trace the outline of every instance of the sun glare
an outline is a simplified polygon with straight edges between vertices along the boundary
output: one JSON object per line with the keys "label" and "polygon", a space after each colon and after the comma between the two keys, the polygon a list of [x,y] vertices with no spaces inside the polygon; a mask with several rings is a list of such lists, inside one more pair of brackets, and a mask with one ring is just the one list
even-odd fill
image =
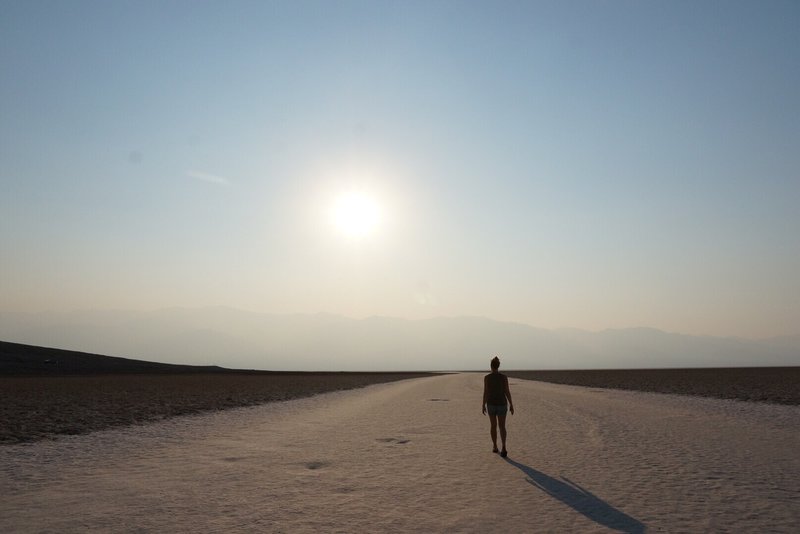
{"label": "sun glare", "polygon": [[380,211],[378,203],[369,195],[359,192],[350,192],[343,194],[336,198],[332,211],[332,219],[337,230],[346,237],[354,239],[363,238],[373,234],[380,220]]}

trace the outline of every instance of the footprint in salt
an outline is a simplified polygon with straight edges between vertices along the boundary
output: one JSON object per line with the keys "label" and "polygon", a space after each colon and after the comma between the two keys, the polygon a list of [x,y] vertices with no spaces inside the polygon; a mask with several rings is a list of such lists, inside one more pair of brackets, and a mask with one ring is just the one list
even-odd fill
{"label": "footprint in salt", "polygon": [[311,470],[315,470],[328,466],[329,464],[328,462],[318,461],[311,461],[313,462],[308,462],[304,464],[307,469]]}
{"label": "footprint in salt", "polygon": [[391,437],[389,438],[377,438],[376,441],[387,443],[401,444],[405,444],[411,441],[410,439],[398,438]]}

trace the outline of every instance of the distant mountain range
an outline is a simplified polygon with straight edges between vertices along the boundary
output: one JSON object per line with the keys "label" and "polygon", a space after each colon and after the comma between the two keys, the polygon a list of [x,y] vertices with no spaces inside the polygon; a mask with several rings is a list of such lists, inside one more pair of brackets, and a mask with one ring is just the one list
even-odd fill
{"label": "distant mountain range", "polygon": [[485,369],[491,355],[500,354],[504,369],[574,369],[781,366],[800,366],[800,336],[755,340],[676,334],[649,328],[616,329],[593,332],[576,329],[547,330],[517,323],[502,322],[480,317],[460,317],[413,320],[384,317],[353,319],[327,314],[293,315],[263,314],[221,307],[195,309],[173,308],[147,312],[131,311],[95,311],[31,313],[0,312],[0,340],[176,364],[218,365],[230,368],[285,370],[456,370]]}

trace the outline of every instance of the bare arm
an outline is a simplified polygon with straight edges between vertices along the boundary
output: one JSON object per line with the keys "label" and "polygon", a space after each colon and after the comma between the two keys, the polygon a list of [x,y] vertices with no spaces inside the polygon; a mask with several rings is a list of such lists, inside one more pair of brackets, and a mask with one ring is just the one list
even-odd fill
{"label": "bare arm", "polygon": [[488,392],[488,377],[484,375],[484,387],[483,391],[482,410],[482,414],[486,415],[486,407]]}
{"label": "bare arm", "polygon": [[509,402],[509,409],[512,415],[514,414],[514,407],[512,397],[511,395],[507,376],[503,377],[505,378],[504,383],[505,395]]}

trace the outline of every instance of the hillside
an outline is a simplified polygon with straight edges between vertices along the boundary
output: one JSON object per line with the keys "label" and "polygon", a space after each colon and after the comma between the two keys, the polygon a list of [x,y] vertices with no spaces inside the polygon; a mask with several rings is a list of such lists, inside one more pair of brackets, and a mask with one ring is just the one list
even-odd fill
{"label": "hillside", "polygon": [[0,341],[0,375],[32,375],[101,374],[156,373],[162,374],[185,373],[215,373],[232,371],[216,366],[199,366],[170,364],[138,360],[50,348]]}

